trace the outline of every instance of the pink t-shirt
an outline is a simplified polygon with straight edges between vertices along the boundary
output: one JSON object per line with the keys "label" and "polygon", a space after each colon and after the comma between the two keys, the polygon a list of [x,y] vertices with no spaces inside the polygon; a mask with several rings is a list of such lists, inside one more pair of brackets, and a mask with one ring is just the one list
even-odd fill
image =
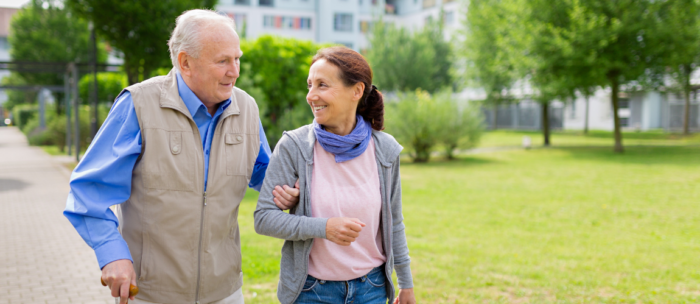
{"label": "pink t-shirt", "polygon": [[349,246],[341,246],[325,239],[315,238],[309,258],[309,274],[319,279],[333,281],[342,281],[355,279],[367,274],[374,268],[383,264],[386,260],[382,244],[382,238],[380,228],[381,198],[378,170],[375,158],[375,146],[372,138],[366,151],[354,159],[336,164],[334,155],[324,150],[317,140],[314,149],[314,166],[311,185],[311,208],[313,216],[322,218],[343,217],[357,218],[366,224],[354,242]]}

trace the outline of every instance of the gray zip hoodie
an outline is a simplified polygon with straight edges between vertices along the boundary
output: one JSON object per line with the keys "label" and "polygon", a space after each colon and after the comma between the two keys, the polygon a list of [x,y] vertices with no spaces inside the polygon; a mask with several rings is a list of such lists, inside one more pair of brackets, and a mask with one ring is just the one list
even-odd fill
{"label": "gray zip hoodie", "polygon": [[[280,279],[278,285],[278,298],[282,304],[293,303],[300,294],[308,272],[308,260],[314,238],[326,238],[325,228],[328,218],[313,218],[311,212],[310,191],[313,168],[313,151],[316,140],[312,125],[307,125],[293,131],[285,132],[274,150],[263,184],[254,216],[256,233],[284,239],[280,269]],[[399,168],[399,154],[403,148],[390,134],[373,130],[372,134],[374,141],[382,201],[381,216],[381,227],[384,251],[386,255],[385,273],[388,278],[386,288],[390,299],[389,304],[393,302],[395,290],[390,278],[395,268],[400,288],[412,288],[413,284],[401,206],[401,188]],[[301,191],[299,204],[287,214],[274,204],[272,192],[276,185],[293,185],[298,178]]]}

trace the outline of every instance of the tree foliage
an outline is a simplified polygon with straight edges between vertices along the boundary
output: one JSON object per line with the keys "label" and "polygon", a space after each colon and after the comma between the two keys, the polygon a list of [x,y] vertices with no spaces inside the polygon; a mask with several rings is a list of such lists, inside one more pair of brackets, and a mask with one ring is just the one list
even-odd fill
{"label": "tree foliage", "polygon": [[665,63],[659,66],[660,69],[656,69],[657,75],[669,75],[673,81],[671,85],[672,89],[683,93],[685,104],[683,123],[683,134],[689,134],[690,121],[690,108],[691,76],[700,64],[700,2],[693,0],[677,0],[667,2],[660,6],[658,17],[663,20],[664,27],[659,28],[661,32],[659,36],[664,55],[661,59]]}
{"label": "tree foliage", "polygon": [[428,22],[425,27],[414,32],[402,27],[396,27],[380,20],[374,26],[369,39],[370,47],[366,53],[366,57],[373,69],[375,83],[382,91],[411,91],[421,89],[430,92],[435,92],[444,87],[453,85],[452,68],[452,45],[444,39],[442,31],[441,20]]}
{"label": "tree foliage", "polygon": [[523,76],[523,72],[516,69],[524,66],[521,61],[527,59],[524,52],[522,36],[517,36],[513,24],[521,23],[522,3],[512,0],[471,0],[468,7],[467,17],[464,21],[464,29],[462,33],[465,38],[461,45],[462,57],[466,62],[466,79],[474,86],[483,88],[486,94],[486,102],[492,104],[500,104],[513,100],[508,91],[518,79]]}
{"label": "tree foliage", "polygon": [[169,0],[147,1],[99,0],[66,0],[66,5],[79,15],[95,23],[97,34],[123,53],[124,67],[130,85],[149,78],[154,71],[160,67],[170,66],[169,54],[167,44],[166,44],[175,25],[175,19],[185,11],[198,8],[211,8],[218,2],[214,0]]}
{"label": "tree foliage", "polygon": [[[90,37],[87,21],[76,17],[70,12],[57,5],[58,1],[46,0],[35,0],[21,9],[14,15],[11,21],[11,30],[8,39],[11,46],[10,53],[13,61],[46,62],[54,63],[59,62],[68,62],[87,63],[91,60]],[[29,84],[62,85],[64,81],[62,73],[35,73],[23,72],[18,74]],[[107,58],[104,48],[98,47],[98,62],[105,62]]]}
{"label": "tree foliage", "polygon": [[255,40],[243,40],[241,44],[242,51],[240,77],[237,81],[236,86],[244,90],[256,99],[260,110],[260,115],[268,140],[273,148],[283,131],[297,128],[302,125],[310,123],[313,119],[313,115],[306,101],[308,72],[312,58],[318,50],[324,46],[312,42],[266,35],[262,35]]}
{"label": "tree foliage", "polygon": [[662,20],[658,14],[661,2],[650,0],[622,0],[618,1],[596,0],[565,0],[553,2],[542,0],[529,0],[530,10],[527,27],[532,33],[530,46],[531,54],[535,55],[533,79],[540,92],[545,98],[571,95],[574,90],[593,86],[610,87],[611,91],[615,136],[615,152],[623,152],[620,119],[618,113],[618,100],[621,85],[641,78],[647,70],[656,68],[663,62],[659,60],[663,55],[663,47],[659,40]]}

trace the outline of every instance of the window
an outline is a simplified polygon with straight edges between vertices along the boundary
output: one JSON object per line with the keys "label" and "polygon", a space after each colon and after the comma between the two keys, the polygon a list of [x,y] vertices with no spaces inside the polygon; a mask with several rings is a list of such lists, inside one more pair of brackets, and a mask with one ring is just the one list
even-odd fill
{"label": "window", "polygon": [[336,13],[334,17],[334,29],[335,31],[346,32],[352,32],[352,14],[342,13]]}
{"label": "window", "polygon": [[353,43],[349,42],[336,42],[337,44],[341,44],[347,47],[352,49],[353,47]]}
{"label": "window", "polygon": [[10,48],[10,46],[7,37],[0,37],[0,50],[9,50]]}
{"label": "window", "polygon": [[307,17],[276,16],[270,15],[263,15],[263,26],[266,28],[289,29],[300,30],[311,30],[311,18]]}
{"label": "window", "polygon": [[274,0],[259,0],[259,6],[274,6]]}
{"label": "window", "polygon": [[234,4],[237,5],[250,5],[250,0],[234,0]]}
{"label": "window", "polygon": [[246,14],[238,13],[227,13],[227,17],[228,16],[234,20],[236,26],[236,30],[242,30],[244,27],[244,25],[246,22],[247,21]]}
{"label": "window", "polygon": [[423,0],[423,7],[424,9],[434,7],[436,4],[436,0]]}
{"label": "window", "polygon": [[368,21],[360,21],[359,24],[359,28],[361,33],[367,33],[372,30],[373,24],[372,22]]}
{"label": "window", "polygon": [[620,97],[618,100],[618,114],[620,121],[620,126],[623,127],[629,127],[629,121],[631,112],[630,111],[629,103],[629,99]]}
{"label": "window", "polygon": [[455,16],[454,11],[447,11],[449,12],[445,12],[443,21],[445,25],[452,25],[454,22]]}

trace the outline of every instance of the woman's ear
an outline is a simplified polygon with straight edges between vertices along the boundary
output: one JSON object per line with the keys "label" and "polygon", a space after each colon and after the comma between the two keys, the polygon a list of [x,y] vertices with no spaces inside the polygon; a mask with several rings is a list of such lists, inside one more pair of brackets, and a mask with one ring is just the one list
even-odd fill
{"label": "woman's ear", "polygon": [[357,100],[359,102],[362,97],[364,94],[365,85],[363,82],[360,82],[356,83],[353,89],[353,99]]}

